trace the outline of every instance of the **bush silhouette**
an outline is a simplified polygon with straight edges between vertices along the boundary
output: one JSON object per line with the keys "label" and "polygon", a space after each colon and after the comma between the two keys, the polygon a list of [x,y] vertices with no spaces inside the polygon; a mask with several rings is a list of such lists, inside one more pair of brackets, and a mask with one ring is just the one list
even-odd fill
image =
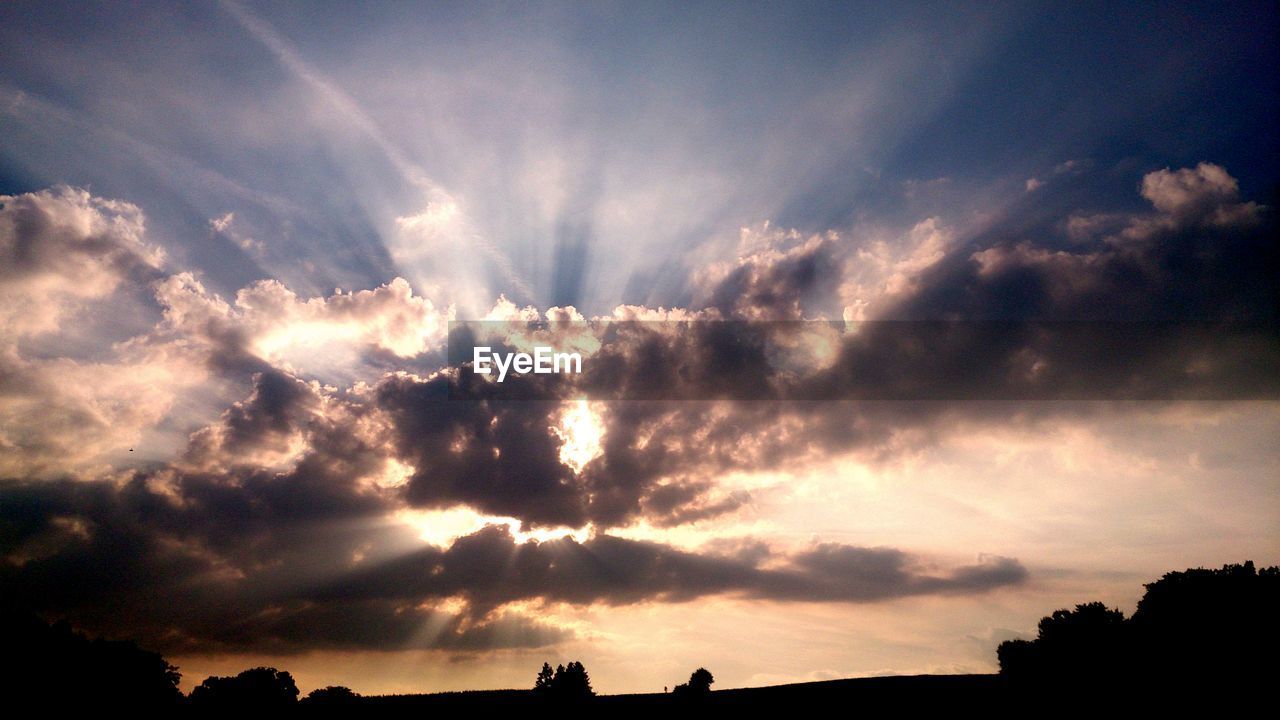
{"label": "bush silhouette", "polygon": [[1119,681],[1123,675],[1127,659],[1126,625],[1123,614],[1098,602],[1077,605],[1074,610],[1058,610],[1039,621],[1037,638],[1034,642],[1012,641],[1004,643],[996,650],[1002,671],[1011,677],[1023,680],[1052,679],[1056,681],[1088,682],[1093,685],[1108,685]]}
{"label": "bush silhouette", "polygon": [[688,682],[677,685],[673,690],[673,694],[680,699],[691,700],[704,698],[711,693],[710,687],[714,682],[714,677],[708,670],[700,667],[692,673]]}
{"label": "bush silhouette", "polygon": [[83,708],[147,711],[157,711],[177,706],[183,699],[177,687],[181,675],[159,654],[139,649],[133,642],[90,639],[63,622],[49,625],[32,613],[13,610],[0,611],[0,637],[4,638],[5,661],[0,681],[0,692],[11,707],[26,704],[48,710]]}
{"label": "bush silhouette", "polygon": [[1059,610],[1040,620],[1037,639],[1002,642],[997,651],[1001,674],[1023,687],[1071,686],[1088,689],[1126,687],[1141,690],[1176,688],[1184,694],[1188,688],[1264,683],[1268,669],[1260,659],[1273,653],[1280,638],[1280,624],[1274,608],[1280,607],[1280,569],[1273,567],[1257,571],[1251,561],[1217,570],[1195,569],[1170,573],[1149,585],[1132,618],[1126,620],[1122,613],[1097,602],[1079,605],[1073,610]]}
{"label": "bush silhouette", "polygon": [[223,677],[211,676],[191,691],[190,698],[192,705],[200,709],[221,711],[254,709],[265,710],[288,708],[296,703],[299,692],[290,673],[267,667],[248,669],[233,677]]}
{"label": "bush silhouette", "polygon": [[323,688],[315,689],[300,702],[310,707],[334,708],[351,706],[361,697],[349,688],[342,686],[328,686]]}

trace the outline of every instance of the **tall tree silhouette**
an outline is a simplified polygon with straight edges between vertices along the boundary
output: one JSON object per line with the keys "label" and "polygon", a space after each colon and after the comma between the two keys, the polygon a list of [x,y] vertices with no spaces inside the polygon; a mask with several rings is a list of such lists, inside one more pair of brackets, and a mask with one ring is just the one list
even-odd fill
{"label": "tall tree silhouette", "polygon": [[553,682],[556,693],[563,698],[576,699],[591,697],[595,694],[590,682],[589,676],[582,662],[573,661],[568,664],[562,672],[557,672]]}
{"label": "tall tree silhouette", "polygon": [[560,702],[565,701],[576,701],[593,697],[595,693],[584,665],[580,662],[572,661],[567,665],[558,665],[553,674],[548,663],[544,663],[535,682],[534,693],[542,697]]}
{"label": "tall tree silhouette", "polygon": [[554,672],[548,663],[544,662],[542,667],[537,676],[534,687],[534,691],[539,694],[545,695],[552,690],[554,678]]}

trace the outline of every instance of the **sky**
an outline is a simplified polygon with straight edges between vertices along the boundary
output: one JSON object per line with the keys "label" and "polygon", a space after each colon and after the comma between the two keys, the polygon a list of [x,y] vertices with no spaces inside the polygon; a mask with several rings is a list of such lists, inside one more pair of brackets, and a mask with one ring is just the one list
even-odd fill
{"label": "sky", "polygon": [[[292,671],[303,691],[340,683],[364,694],[530,686],[541,662],[583,661],[601,693],[659,691],[705,665],[723,688],[867,675],[994,671],[997,643],[1034,634],[1037,619],[1055,609],[1098,599],[1131,613],[1145,583],[1184,567],[1280,563],[1280,305],[1277,301],[1277,11],[1270,3],[257,3],[6,3],[0,7],[0,587],[7,599],[101,636],[134,639],[180,666],[186,690],[208,677],[266,664]],[[536,330],[584,350],[582,376],[520,376],[504,388],[471,382],[449,351],[451,328],[496,333],[513,348],[532,341]]]}

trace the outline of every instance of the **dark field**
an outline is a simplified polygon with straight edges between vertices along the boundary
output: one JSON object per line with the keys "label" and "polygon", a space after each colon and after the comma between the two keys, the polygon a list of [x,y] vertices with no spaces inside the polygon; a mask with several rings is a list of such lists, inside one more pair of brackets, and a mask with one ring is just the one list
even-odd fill
{"label": "dark field", "polygon": [[605,715],[634,712],[735,711],[808,713],[829,709],[917,712],[947,709],[954,711],[999,708],[1009,701],[1005,682],[997,675],[926,675],[847,679],[752,688],[716,690],[698,701],[684,701],[669,693],[602,695],[566,706],[551,704],[525,690],[478,691],[417,695],[371,696],[354,699],[348,707],[325,709],[328,713],[393,718],[423,717],[425,713],[442,711],[533,710],[567,707]]}

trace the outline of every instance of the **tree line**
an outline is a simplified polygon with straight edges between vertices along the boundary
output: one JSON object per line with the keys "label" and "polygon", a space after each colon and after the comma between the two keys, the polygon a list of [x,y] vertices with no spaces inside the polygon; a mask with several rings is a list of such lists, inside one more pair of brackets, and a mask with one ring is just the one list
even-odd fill
{"label": "tree line", "polygon": [[1165,574],[1161,579],[1145,585],[1145,592],[1131,618],[1099,601],[1080,604],[1071,609],[1060,609],[1040,620],[1036,638],[1005,641],[996,650],[1001,673],[1018,689],[1074,688],[1087,691],[1156,691],[1202,687],[1264,687],[1274,679],[1274,653],[1280,642],[1280,567],[1257,569],[1251,561],[1215,569],[1193,569]]}
{"label": "tree line", "polygon": [[[1036,638],[1002,642],[996,651],[1001,675],[1014,690],[1145,691],[1195,687],[1266,687],[1275,671],[1274,653],[1280,642],[1280,567],[1257,569],[1251,561],[1214,570],[1196,569],[1170,573],[1147,585],[1132,617],[1096,601],[1054,611],[1039,622]],[[180,708],[217,713],[238,709],[340,708],[363,702],[361,696],[345,686],[318,688],[302,698],[291,673],[271,667],[251,668],[234,676],[206,678],[186,696],[179,690],[180,672],[159,654],[142,649],[131,642],[91,639],[64,622],[49,624],[30,612],[0,608],[0,635],[6,642],[0,673],[0,693],[12,702],[28,701],[46,709],[105,708],[151,711]],[[589,702],[596,694],[583,662],[573,661],[553,668],[544,662],[529,691],[506,691],[541,703]],[[714,677],[700,667],[670,693],[674,701],[696,701],[710,697]]]}

